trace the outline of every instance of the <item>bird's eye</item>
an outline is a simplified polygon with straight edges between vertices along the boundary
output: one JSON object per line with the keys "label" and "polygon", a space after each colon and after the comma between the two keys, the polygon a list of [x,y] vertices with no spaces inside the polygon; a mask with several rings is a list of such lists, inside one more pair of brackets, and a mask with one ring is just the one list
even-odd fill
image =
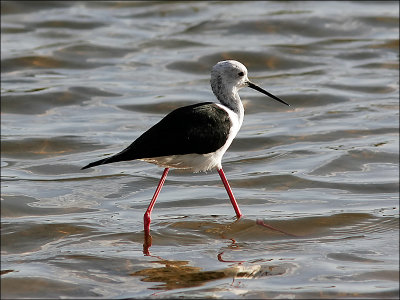
{"label": "bird's eye", "polygon": [[238,75],[240,76],[244,76],[244,72],[239,72]]}

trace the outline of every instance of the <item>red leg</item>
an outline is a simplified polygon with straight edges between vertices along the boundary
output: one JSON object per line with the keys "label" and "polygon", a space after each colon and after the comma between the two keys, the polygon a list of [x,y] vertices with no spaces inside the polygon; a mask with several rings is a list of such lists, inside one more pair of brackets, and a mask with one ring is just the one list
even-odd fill
{"label": "red leg", "polygon": [[236,213],[237,218],[239,218],[243,215],[242,214],[236,201],[232,191],[225,175],[222,168],[217,170],[219,171],[218,172],[224,185],[226,190],[228,194],[233,207]]}
{"label": "red leg", "polygon": [[165,168],[159,183],[151,201],[144,215],[144,229],[146,234],[149,234],[150,230],[151,217],[151,213],[155,204],[157,198],[161,190],[167,176],[169,169],[170,168]]}

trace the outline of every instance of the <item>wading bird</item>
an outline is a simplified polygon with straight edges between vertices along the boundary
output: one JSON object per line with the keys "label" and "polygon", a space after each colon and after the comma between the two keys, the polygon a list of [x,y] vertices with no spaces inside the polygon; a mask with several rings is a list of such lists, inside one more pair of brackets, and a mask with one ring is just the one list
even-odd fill
{"label": "wading bird", "polygon": [[140,136],[128,147],[115,155],[90,163],[81,169],[85,169],[104,164],[137,159],[156,164],[165,168],[153,197],[144,215],[144,227],[145,233],[149,234],[152,210],[167,176],[169,168],[187,169],[194,172],[205,171],[216,168],[223,183],[238,218],[242,216],[241,212],[224,173],[221,162],[223,156],[237,134],[242,124],[244,116],[244,108],[238,93],[240,88],[249,87],[258,91],[284,104],[290,106],[286,102],[271,94],[248,80],[246,67],[239,62],[232,60],[220,61],[213,67],[211,73],[211,89],[220,103],[207,102],[181,107],[169,113],[160,121]]}

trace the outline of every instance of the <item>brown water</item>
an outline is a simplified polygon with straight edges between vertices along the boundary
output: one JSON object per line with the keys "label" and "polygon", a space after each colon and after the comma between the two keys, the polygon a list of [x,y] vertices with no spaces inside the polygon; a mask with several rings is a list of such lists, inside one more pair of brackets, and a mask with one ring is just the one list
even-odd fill
{"label": "brown water", "polygon": [[[399,6],[396,2],[98,2],[1,2],[2,184],[2,233],[1,298],[169,298],[397,298],[399,294],[399,184],[399,72]],[[243,127],[223,159],[223,166],[244,215],[238,222],[217,173],[197,174],[171,171],[152,214],[152,245],[144,256],[143,215],[163,170],[145,162],[123,162],[80,171],[81,166],[122,149],[171,110],[182,105],[214,99],[209,86],[209,69],[221,59],[237,59],[248,67],[250,79],[291,104],[288,108],[250,89],[240,90],[246,111]],[[258,219],[290,234],[284,234],[256,224]]]}

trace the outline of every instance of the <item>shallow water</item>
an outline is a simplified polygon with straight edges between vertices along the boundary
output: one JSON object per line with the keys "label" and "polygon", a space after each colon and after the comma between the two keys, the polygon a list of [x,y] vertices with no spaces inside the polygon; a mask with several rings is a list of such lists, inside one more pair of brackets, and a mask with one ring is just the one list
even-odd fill
{"label": "shallow water", "polygon": [[[148,297],[227,298],[397,298],[399,294],[399,193],[399,101],[399,19],[397,2],[59,2],[1,2],[2,202],[2,235],[1,298],[144,298]],[[247,65],[250,79],[291,104],[291,109],[248,88],[240,91],[246,112],[243,127],[223,159],[223,166],[244,216],[238,221],[217,173],[191,174],[171,169],[152,216],[151,246],[147,250],[143,232],[143,215],[163,170],[141,161],[112,164],[81,171],[83,165],[119,151],[175,107],[214,99],[208,81],[211,66],[222,59],[236,59]],[[257,224],[257,219],[288,233],[273,231]]]}

